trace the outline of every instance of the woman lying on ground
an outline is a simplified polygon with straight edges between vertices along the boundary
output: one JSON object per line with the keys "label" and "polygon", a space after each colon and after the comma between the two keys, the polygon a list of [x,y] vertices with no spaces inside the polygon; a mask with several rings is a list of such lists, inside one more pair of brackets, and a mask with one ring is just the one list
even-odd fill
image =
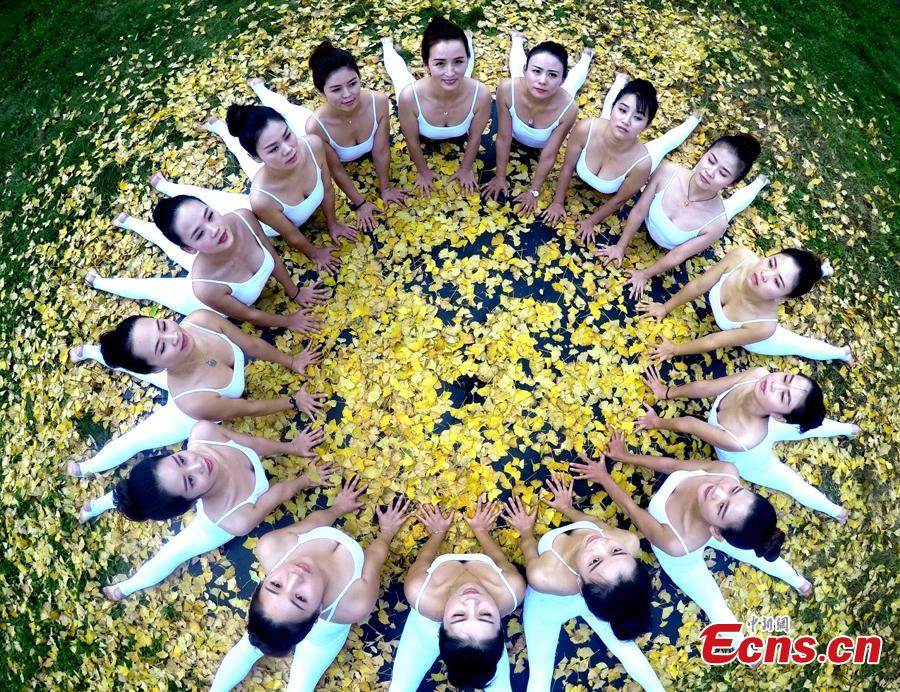
{"label": "woman lying on ground", "polygon": [[562,144],[577,119],[579,109],[574,98],[585,82],[594,50],[585,49],[578,63],[569,72],[567,51],[561,44],[551,41],[544,41],[531,48],[526,57],[522,32],[512,31],[509,61],[510,78],[501,81],[496,94],[498,126],[496,141],[496,176],[482,187],[482,193],[496,200],[501,194],[507,195],[509,187],[506,176],[513,140],[526,147],[540,150],[540,156],[535,173],[527,189],[516,197],[519,213],[527,213],[534,209],[544,183],[553,167]]}
{"label": "woman lying on ground", "polygon": [[546,223],[554,224],[566,217],[565,206],[566,193],[575,174],[598,193],[612,196],[588,218],[580,221],[577,237],[581,242],[593,242],[596,226],[619,209],[640,190],[666,155],[684,142],[701,120],[699,113],[694,111],[683,123],[645,144],[638,137],[650,125],[658,109],[656,90],[648,80],[638,79],[629,82],[627,76],[616,72],[614,83],[606,96],[600,117],[584,119],[576,124],[569,139],[553,202],[542,215]]}
{"label": "woman lying on ground", "polygon": [[392,82],[397,100],[401,128],[417,171],[415,186],[417,192],[429,197],[439,176],[429,167],[422,148],[421,138],[437,141],[465,137],[466,141],[464,157],[459,169],[450,176],[450,181],[457,180],[465,193],[473,193],[478,189],[473,167],[478,154],[481,139],[490,117],[492,98],[486,85],[470,78],[474,62],[471,38],[461,28],[438,15],[427,26],[423,36],[421,54],[430,76],[416,81],[403,59],[394,48],[391,38],[382,38],[385,68]]}
{"label": "woman lying on ground", "polygon": [[270,276],[274,276],[294,302],[305,308],[323,303],[329,292],[317,284],[302,287],[295,284],[281,258],[272,246],[252,212],[241,210],[222,215],[195,197],[178,196],[161,200],[153,211],[153,224],[122,213],[114,222],[116,226],[134,231],[161,248],[169,258],[188,271],[188,277],[130,278],[101,278],[93,268],[88,271],[86,281],[93,288],[128,298],[155,301],[182,315],[187,315],[197,310],[210,309],[224,316],[266,327],[285,327],[302,333],[319,332],[322,320],[309,314],[308,308],[289,314],[273,314],[252,307],[262,292]]}
{"label": "woman lying on ground", "polygon": [[438,509],[421,507],[417,516],[430,535],[409,570],[404,586],[405,597],[411,606],[394,659],[390,692],[415,692],[439,655],[445,664],[449,683],[455,687],[480,688],[502,692],[511,691],[509,663],[505,645],[503,618],[516,609],[524,597],[526,582],[489,534],[502,508],[497,502],[483,503],[479,499],[474,517],[466,520],[485,553],[436,555],[456,514],[442,515]]}
{"label": "woman lying on ground", "polygon": [[68,463],[68,474],[74,476],[100,473],[120,465],[139,452],[180,442],[186,439],[195,425],[202,420],[220,421],[290,410],[303,411],[312,419],[320,413],[325,402],[325,394],[308,394],[304,387],[292,396],[269,399],[243,399],[245,356],[280,364],[300,374],[305,373],[308,366],[321,360],[320,350],[308,348],[295,355],[283,353],[260,338],[244,333],[227,320],[209,311],[202,310],[192,313],[179,324],[173,320],[134,316],[127,318],[114,329],[101,335],[99,346],[89,343],[70,349],[70,359],[74,362],[93,359],[108,367],[120,370],[168,392],[168,400],[129,431],[113,439],[88,461],[78,463],[73,460]]}
{"label": "woman lying on ground", "polygon": [[784,372],[771,373],[765,368],[755,368],[729,376],[708,380],[700,380],[677,386],[666,386],[655,368],[650,368],[643,379],[657,400],[683,398],[696,399],[716,397],[705,422],[695,417],[660,418],[650,406],[647,413],[639,422],[638,428],[670,430],[694,435],[713,446],[720,460],[734,463],[743,478],[751,482],[789,494],[807,507],[825,513],[843,523],[847,520],[847,510],[827,499],[824,494],[779,460],[772,450],[776,442],[842,435],[855,438],[859,432],[858,426],[825,418],[823,391],[815,381],[805,376]]}
{"label": "woman lying on ground", "polygon": [[572,503],[572,483],[555,474],[546,485],[554,497],[548,504],[573,522],[550,530],[537,542],[533,534],[537,509],[528,514],[519,497],[510,498],[504,515],[508,524],[520,533],[520,546],[526,562],[527,587],[523,615],[529,671],[528,692],[549,692],[553,683],[556,651],[562,624],[579,615],[590,625],[613,655],[619,659],[630,676],[647,690],[662,691],[663,687],[639,647],[631,640],[650,630],[651,583],[646,570],[635,556],[640,548],[637,536],[575,509]]}
{"label": "woman lying on ground", "polygon": [[315,458],[314,448],[324,439],[323,430],[308,428],[288,443],[242,434],[209,422],[199,422],[192,430],[185,449],[176,453],[141,460],[116,486],[114,490],[93,502],[86,503],[80,518],[83,523],[113,507],[133,521],[163,521],[180,516],[196,505],[196,516],[175,535],[129,579],[103,588],[104,593],[110,600],[119,601],[139,590],[154,586],[171,574],[181,563],[222,546],[235,537],[247,535],[278,507],[305,489],[322,485],[335,470],[324,464],[311,475],[305,472],[293,479],[269,485],[259,457],[283,454]]}
{"label": "woman lying on ground", "polygon": [[812,585],[779,556],[785,535],[776,525],[777,517],[770,502],[743,485],[737,468],[733,464],[713,461],[682,461],[665,457],[631,454],[626,448],[621,434],[613,432],[606,455],[611,459],[645,467],[668,476],[644,510],[610,477],[603,454],[594,461],[581,456],[581,462],[570,465],[579,478],[599,483],[649,541],[662,568],[677,586],[702,609],[712,623],[740,623],[725,601],[704,560],[704,548],[712,547],[738,560],[752,565],[792,586],[804,597],[812,595]]}
{"label": "woman lying on ground", "polygon": [[391,541],[410,514],[408,499],[395,498],[384,511],[375,509],[381,533],[364,549],[353,539],[332,526],[339,517],[362,507],[359,496],[366,490],[354,479],[342,486],[331,507],[310,513],[304,520],[266,534],[258,542],[254,551],[266,575],[252,595],[248,610],[247,632],[223,659],[209,692],[226,692],[245,678],[256,661],[264,655],[282,657],[294,652],[287,692],[312,692],[348,637],[351,625],[368,619],[381,592],[381,571],[388,554]]}
{"label": "woman lying on ground", "polygon": [[722,260],[691,281],[664,303],[645,301],[636,306],[637,311],[660,320],[680,305],[687,303],[708,292],[708,301],[719,331],[687,342],[677,344],[664,340],[652,349],[653,358],[660,360],[676,356],[706,353],[725,347],[741,346],[750,352],[765,355],[797,355],[816,360],[839,359],[853,364],[850,347],[837,347],[820,340],[802,336],[778,325],[779,306],[787,300],[806,294],[819,279],[830,274],[832,269],[807,250],[791,248],[761,258],[747,248],[737,247]]}
{"label": "woman lying on ground", "polygon": [[620,239],[616,244],[597,248],[594,254],[605,258],[605,263],[615,260],[619,267],[634,234],[645,221],[650,238],[669,252],[645,269],[630,271],[629,281],[631,298],[641,298],[647,280],[671,269],[703,251],[723,236],[731,219],[750,205],[760,191],[770,181],[763,174],[724,200],[720,193],[746,176],[760,152],[760,145],[750,134],[720,136],[706,151],[692,170],[668,161],[663,162],[653,175],[628,217]]}

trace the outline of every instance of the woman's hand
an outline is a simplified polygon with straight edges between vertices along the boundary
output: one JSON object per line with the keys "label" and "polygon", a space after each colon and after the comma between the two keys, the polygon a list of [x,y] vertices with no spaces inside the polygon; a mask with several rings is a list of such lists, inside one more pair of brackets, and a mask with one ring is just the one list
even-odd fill
{"label": "woman's hand", "polygon": [[529,189],[524,191],[518,195],[515,199],[517,206],[516,211],[519,216],[533,213],[536,207],[538,199],[533,195]]}
{"label": "woman's hand", "polygon": [[646,413],[637,420],[636,427],[637,430],[649,430],[661,428],[660,427],[662,420],[651,406],[645,404],[644,406]]}
{"label": "woman's hand", "polygon": [[558,222],[566,220],[567,216],[563,203],[552,202],[542,214],[541,218],[544,223],[551,226],[555,226]]}
{"label": "woman's hand", "polygon": [[496,175],[491,180],[481,186],[481,193],[486,197],[488,197],[496,201],[502,195],[508,195],[509,187],[508,183],[504,176]]}
{"label": "woman's hand", "polygon": [[[317,334],[321,332],[323,321],[321,318],[311,315],[309,309],[300,309],[286,316],[286,327],[292,331],[303,334]],[[303,373],[299,369],[294,371]],[[299,358],[299,355],[293,358]]]}
{"label": "woman's hand", "polygon": [[300,287],[292,301],[304,307],[324,304],[331,295],[331,291],[322,285],[320,281],[315,282],[315,283]]}
{"label": "woman's hand", "polygon": [[596,226],[592,219],[590,217],[581,220],[578,224],[578,230],[576,233],[576,238],[577,242],[585,244],[593,242],[596,236]]}
{"label": "woman's hand", "polygon": [[626,460],[629,453],[622,432],[608,428],[610,435],[610,439],[607,445],[605,455],[611,459],[622,461]]}
{"label": "woman's hand", "polygon": [[555,473],[546,482],[546,486],[553,496],[550,500],[544,500],[547,505],[562,512],[573,509],[572,498],[573,500],[573,486],[574,482],[571,477],[565,477],[561,474]]}
{"label": "woman's hand", "polygon": [[[360,228],[364,231],[370,231],[374,229],[376,225],[375,215],[383,212],[375,205],[365,200],[362,205],[355,212],[357,220],[357,228]],[[331,237],[337,242],[336,238],[333,236]],[[356,239],[359,239],[357,234]]]}
{"label": "woman's hand", "polygon": [[667,399],[667,393],[670,388],[661,379],[658,370],[655,366],[650,366],[643,374],[641,378],[644,383],[650,390],[654,397],[658,401]]}
{"label": "woman's hand", "polygon": [[617,245],[606,245],[595,248],[593,251],[594,256],[606,258],[603,260],[604,265],[608,265],[610,262],[615,261],[617,267],[621,267],[625,252],[623,248],[616,244]]}
{"label": "woman's hand", "polygon": [[102,591],[105,597],[110,600],[116,602],[123,600],[125,596],[118,585],[109,585],[104,587],[103,587]]}
{"label": "woman's hand", "polygon": [[67,464],[67,475],[74,477],[83,477],[84,474],[79,463],[73,460],[69,460]]}
{"label": "woman's hand", "polygon": [[628,273],[628,278],[624,285],[625,286],[631,286],[629,293],[629,297],[633,300],[639,300],[642,298],[646,284],[650,277],[646,271],[642,270],[635,270]]}
{"label": "woman's hand", "polygon": [[576,474],[574,478],[580,480],[587,480],[602,484],[611,477],[610,476],[606,466],[606,458],[603,453],[599,453],[599,459],[593,460],[582,454],[579,454],[579,461],[570,464],[570,469]]}
{"label": "woman's hand", "polygon": [[636,311],[640,314],[648,315],[660,321],[668,314],[664,304],[654,302],[648,299],[640,302],[636,307]]}
{"label": "woman's hand", "polygon": [[431,169],[426,167],[426,170],[418,172],[415,181],[414,186],[418,193],[428,199],[434,189],[434,183],[438,178],[437,174],[432,171]]}
{"label": "woman's hand", "polygon": [[663,339],[660,344],[653,346],[650,351],[650,356],[656,363],[671,358],[677,354],[677,349],[676,344],[666,339]]}
{"label": "woman's hand", "polygon": [[466,518],[467,522],[474,533],[485,532],[489,532],[494,526],[501,512],[502,506],[496,501],[487,501],[480,498],[477,503],[475,513],[472,518]]}
{"label": "woman's hand", "polygon": [[461,168],[449,177],[449,182],[457,181],[465,194],[478,193],[478,187],[473,170],[471,167],[464,170]]}
{"label": "woman's hand", "polygon": [[328,275],[333,275],[337,272],[341,265],[341,261],[333,255],[338,249],[330,246],[323,248],[314,248],[309,258],[315,266],[317,271],[323,272]]}
{"label": "woman's hand", "polygon": [[[351,242],[355,242],[360,239],[356,227],[337,222],[328,225],[328,232],[333,242],[339,244],[341,238],[345,238]],[[371,207],[377,209],[367,201],[362,208],[357,211],[358,216],[367,203]],[[374,219],[371,224],[374,226]]]}
{"label": "woman's hand", "polygon": [[312,473],[311,475],[309,469],[298,477],[303,486],[303,489],[315,487],[321,487],[327,484],[328,480],[340,470],[331,461],[320,465],[312,466]]}
{"label": "woman's hand", "polygon": [[309,345],[302,351],[292,356],[291,363],[291,369],[298,374],[305,374],[308,367],[321,361],[321,345],[314,346]]}
{"label": "woman's hand", "polygon": [[525,508],[519,496],[514,495],[509,499],[504,507],[503,516],[509,526],[517,530],[520,534],[525,535],[533,533],[534,526],[536,521],[537,507],[530,514]]}
{"label": "woman's hand", "polygon": [[445,517],[437,507],[426,506],[424,505],[419,507],[416,513],[417,518],[431,536],[442,536],[446,534],[455,517],[455,512],[449,512]]}
{"label": "woman's hand", "polygon": [[311,424],[291,440],[287,445],[291,454],[307,458],[317,458],[318,454],[313,449],[323,442],[325,438],[324,428],[313,428]]}
{"label": "woman's hand", "polygon": [[323,393],[311,394],[306,391],[306,384],[304,384],[298,392],[293,395],[294,403],[293,405],[296,411],[304,413],[311,419],[315,418],[322,412],[324,405],[327,401],[327,395]]}
{"label": "woman's hand", "polygon": [[341,515],[357,510],[363,505],[359,498],[367,490],[367,485],[359,486],[359,476],[355,476],[343,484],[340,489],[331,507]]}
{"label": "woman's hand", "polygon": [[375,513],[378,521],[381,533],[390,541],[396,534],[405,521],[410,517],[412,513],[410,500],[401,496],[396,496],[387,506],[383,511],[380,507],[375,509]]}
{"label": "woman's hand", "polygon": [[405,206],[405,204],[407,193],[392,187],[388,187],[381,191],[381,197],[384,203],[385,210],[389,204],[393,203],[399,206]]}

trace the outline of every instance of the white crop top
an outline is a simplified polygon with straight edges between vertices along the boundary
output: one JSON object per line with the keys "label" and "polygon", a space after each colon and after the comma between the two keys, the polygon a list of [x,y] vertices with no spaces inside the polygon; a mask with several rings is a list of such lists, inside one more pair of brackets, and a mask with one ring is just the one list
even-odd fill
{"label": "white crop top", "polygon": [[512,121],[512,136],[518,141],[526,146],[534,148],[543,148],[547,143],[553,132],[560,123],[563,116],[575,101],[571,96],[568,102],[551,125],[545,128],[532,127],[519,118],[515,109],[515,84],[517,80],[513,78],[511,88],[511,102],[510,113]]}
{"label": "white crop top", "polygon": [[451,554],[439,555],[427,570],[426,578],[418,594],[413,608],[418,612],[420,599],[425,592],[428,584],[433,573],[442,565],[447,562],[481,562],[490,566],[500,577],[502,581],[511,594],[514,603],[513,610],[518,606],[518,600],[514,590],[507,580],[502,571],[490,557],[481,553]]}
{"label": "white crop top", "polygon": [[174,396],[172,400],[177,401],[180,397],[199,392],[215,392],[224,397],[233,399],[240,398],[243,393],[245,382],[245,374],[244,370],[245,362],[244,354],[226,335],[189,322],[183,322],[184,326],[195,328],[220,337],[226,341],[232,349],[233,354],[232,377],[231,381],[223,387],[217,388],[195,388],[180,393]]}
{"label": "white crop top", "polygon": [[417,119],[420,136],[433,140],[441,140],[459,137],[466,135],[474,117],[474,109],[478,94],[480,83],[476,81],[472,100],[468,114],[460,124],[449,126],[435,126],[428,123],[423,114],[416,89],[413,83],[412,88],[418,112]]}
{"label": "white crop top", "polygon": [[703,229],[714,221],[726,215],[724,209],[696,229],[685,231],[676,226],[666,214],[663,209],[663,198],[672,181],[678,174],[677,168],[663,188],[655,194],[646,218],[646,226],[649,234],[656,243],[665,249],[672,249],[698,236]]}
{"label": "white crop top", "polygon": [[538,554],[540,555],[548,551],[552,553],[573,575],[579,576],[578,572],[574,569],[563,559],[561,555],[554,550],[553,544],[557,536],[561,534],[577,530],[588,530],[596,532],[605,537],[604,530],[592,522],[588,521],[578,521],[571,524],[561,526],[551,530],[542,536],[537,546]]}
{"label": "white crop top", "polygon": [[634,161],[624,173],[618,177],[612,180],[602,178],[591,171],[586,162],[586,158],[595,119],[591,119],[588,136],[585,144],[579,156],[576,166],[576,172],[580,179],[599,192],[603,194],[614,194],[619,191],[626,178],[633,168],[646,159],[650,158],[650,154],[648,153]]}
{"label": "white crop top", "polygon": [[251,187],[251,191],[258,191],[270,197],[283,206],[283,214],[294,224],[299,226],[306,222],[319,206],[324,198],[324,187],[320,168],[310,144],[306,138],[300,137],[308,149],[312,162],[316,169],[317,181],[313,190],[307,197],[296,204],[292,205],[287,204],[273,194],[259,187]]}
{"label": "white crop top", "polygon": [[738,329],[747,324],[763,322],[777,322],[777,318],[762,318],[743,321],[735,321],[727,317],[721,302],[721,289],[728,277],[748,261],[755,258],[751,256],[746,258],[731,270],[723,274],[713,287],[709,290],[708,301],[716,323],[720,330],[727,330]]}
{"label": "white crop top", "polygon": [[336,152],[340,161],[343,162],[353,161],[372,151],[374,144],[375,135],[378,128],[375,92],[373,91],[371,95],[373,118],[373,126],[369,137],[361,143],[350,146],[342,146],[337,144],[328,131],[320,119],[313,112],[312,116],[316,121],[327,136],[329,144]]}

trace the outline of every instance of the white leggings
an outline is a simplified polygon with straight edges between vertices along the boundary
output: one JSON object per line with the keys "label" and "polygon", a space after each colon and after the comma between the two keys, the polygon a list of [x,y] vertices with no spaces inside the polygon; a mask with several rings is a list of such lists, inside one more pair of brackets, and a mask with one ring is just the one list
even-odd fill
{"label": "white leggings", "polygon": [[[165,404],[158,407],[132,429],[107,443],[94,457],[80,464],[81,470],[85,473],[100,473],[120,465],[139,452],[149,449],[171,445],[187,439],[192,428],[198,421],[189,416],[178,408],[173,398],[170,397]],[[152,384],[166,390],[166,371],[144,375],[122,370],[149,384]],[[99,348],[95,345],[86,344],[83,348],[83,356],[106,365]]]}
{"label": "white leggings", "polygon": [[[568,94],[574,98],[583,85],[587,78],[592,57],[582,53],[581,58],[569,71],[561,86]],[[524,47],[524,39],[521,35],[512,38],[508,64],[511,77],[515,79],[524,76],[524,71],[527,61],[527,57]]]}
{"label": "white leggings", "polygon": [[[349,634],[351,625],[333,623],[318,619],[307,636],[295,646],[287,688],[287,692],[312,692],[322,676],[341,650]],[[263,654],[251,644],[246,633],[226,655],[217,671],[209,692],[227,692],[241,682],[249,673],[255,663]]]}
{"label": "white leggings", "polygon": [[[765,340],[745,345],[742,347],[753,353],[764,355],[776,355],[781,356],[792,355],[799,356],[815,360],[839,360],[848,361],[850,356],[842,349],[827,342],[809,337],[802,336],[783,327],[778,326],[773,334]],[[734,194],[736,195],[752,186],[748,186]]]}
{"label": "white leggings", "polygon": [[[439,635],[440,623],[423,616],[414,608],[410,608],[401,636],[394,660],[389,692],[416,692],[439,655]],[[510,668],[506,649],[498,663],[496,676],[484,690],[494,692],[511,692]]]}
{"label": "white leggings", "polygon": [[[186,195],[198,198],[205,204],[221,214],[225,214],[242,210],[252,211],[249,195],[233,193],[186,184],[179,184],[162,178],[154,187],[165,196],[173,197],[179,195]],[[274,237],[280,235],[265,223],[260,223],[267,237]]]}
{"label": "white leggings", "polygon": [[[257,82],[251,88],[264,105],[272,108],[282,116],[296,136],[301,137],[306,136],[306,123],[314,113],[306,107],[291,103],[287,98],[267,88],[262,82]],[[253,180],[264,164],[254,159],[240,143],[238,138],[230,134],[225,121],[220,119],[206,126],[209,131],[217,135],[222,139],[228,149],[237,159],[241,168],[249,180]]]}
{"label": "white leggings", "polygon": [[622,663],[628,674],[648,692],[663,692],[664,688],[640,648],[632,641],[622,641],[615,637],[609,624],[595,617],[588,609],[582,595],[560,596],[541,593],[528,587],[525,594],[523,620],[528,658],[528,679],[527,692],[550,692],[553,681],[557,647],[562,626],[566,621],[581,616],[600,638],[612,654]]}
{"label": "white leggings", "polygon": [[[751,550],[739,549],[726,542],[711,537],[705,546],[696,550],[685,556],[672,556],[653,546],[652,547],[661,567],[686,596],[695,602],[707,616],[711,623],[740,623],[726,603],[716,582],[704,561],[704,551],[706,547],[712,547],[736,559],[754,566],[772,576],[784,581],[793,587],[798,588],[804,583],[804,579],[782,557],[771,562],[759,557]],[[736,644],[741,637],[733,639]]]}
{"label": "white leggings", "polygon": [[[691,114],[684,122],[645,144],[651,159],[651,174],[667,154],[681,145],[698,125],[702,121],[697,117]],[[612,108],[619,93],[627,84],[629,80],[618,74],[605,97],[600,118],[610,120]],[[750,204],[748,202],[743,208]]]}
{"label": "white leggings", "polygon": [[[403,90],[416,81],[404,60],[392,45],[383,46],[383,62],[394,89],[395,95],[398,99]],[[467,41],[470,55],[465,73],[465,77],[470,77],[473,71],[475,58],[474,46],[470,37],[467,34]]]}

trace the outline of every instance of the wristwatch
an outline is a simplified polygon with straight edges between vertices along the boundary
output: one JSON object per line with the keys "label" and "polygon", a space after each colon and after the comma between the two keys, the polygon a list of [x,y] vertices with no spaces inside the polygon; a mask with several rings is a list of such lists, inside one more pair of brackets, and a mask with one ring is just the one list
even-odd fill
{"label": "wristwatch", "polygon": [[538,198],[540,195],[540,191],[535,189],[530,189],[529,191],[531,195],[535,198]]}

